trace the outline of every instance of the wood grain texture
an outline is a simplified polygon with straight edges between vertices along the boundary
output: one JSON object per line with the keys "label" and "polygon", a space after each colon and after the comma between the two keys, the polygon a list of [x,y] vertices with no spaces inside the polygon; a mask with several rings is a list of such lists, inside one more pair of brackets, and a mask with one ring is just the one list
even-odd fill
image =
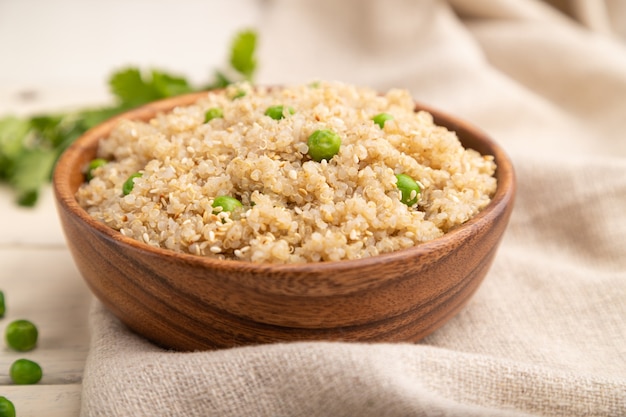
{"label": "wood grain texture", "polygon": [[[119,318],[133,330],[161,346],[178,350],[194,350],[230,347],[240,345],[300,340],[387,341],[416,341],[437,329],[461,309],[479,286],[490,267],[512,210],[515,191],[515,179],[512,164],[501,148],[476,128],[433,109],[418,105],[415,109],[425,109],[433,114],[437,123],[456,131],[463,144],[485,154],[494,155],[497,165],[498,188],[490,205],[466,224],[440,238],[409,249],[361,260],[287,265],[273,265],[208,259],[151,247],[126,237],[91,218],[76,202],[74,195],[83,180],[83,168],[95,155],[98,141],[107,135],[119,118],[111,120],[87,132],[63,154],[56,167],[53,182],[60,220],[77,267],[94,294]],[[119,117],[147,120],[157,112],[196,101],[203,92],[154,103]]]}
{"label": "wood grain texture", "polygon": [[[5,317],[0,322],[2,334],[9,323],[17,319],[29,319],[39,328],[39,340],[35,350],[24,352],[12,351],[3,341],[0,350],[0,394],[14,402],[18,417],[39,416],[70,417],[79,415],[81,387],[85,363],[89,348],[88,313],[92,296],[74,265],[71,255],[65,247],[41,245],[36,242],[28,245],[0,246],[0,287],[4,292],[7,309]],[[26,358],[37,362],[43,368],[43,378],[37,385],[17,385],[11,382],[8,371],[12,363],[20,358]]]}
{"label": "wood grain texture", "polygon": [[48,385],[14,385],[2,386],[2,395],[11,399],[15,407],[17,417],[66,417],[79,416],[81,404],[81,394],[82,388],[80,384]]}

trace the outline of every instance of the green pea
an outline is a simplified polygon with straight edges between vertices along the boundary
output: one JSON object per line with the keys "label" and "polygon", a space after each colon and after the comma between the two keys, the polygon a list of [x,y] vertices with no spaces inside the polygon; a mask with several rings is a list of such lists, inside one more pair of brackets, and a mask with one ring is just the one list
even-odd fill
{"label": "green pea", "polygon": [[15,408],[12,402],[5,397],[4,396],[0,396],[0,417],[15,417],[16,413]]}
{"label": "green pea", "polygon": [[218,107],[214,107],[209,109],[205,112],[205,116],[204,123],[208,123],[211,120],[218,118],[223,118],[223,110]]}
{"label": "green pea", "polygon": [[132,174],[131,174],[128,179],[124,182],[122,189],[123,195],[128,195],[133,190],[134,186],[134,179],[137,178],[142,177],[143,173],[137,172]]}
{"label": "green pea", "polygon": [[27,351],[31,350],[36,346],[38,337],[38,331],[36,326],[31,322],[27,320],[17,320],[10,323],[5,330],[5,335],[6,341],[9,347],[17,351]]}
{"label": "green pea", "polygon": [[307,143],[309,149],[308,154],[312,159],[318,162],[325,160],[329,160],[339,152],[341,144],[341,137],[336,133],[331,130],[324,129],[314,131],[309,137]]}
{"label": "green pea", "polygon": [[[284,118],[284,110],[285,110],[283,105],[274,105],[276,106],[271,106],[266,109],[265,114],[275,120],[279,120]],[[288,113],[294,115],[295,111],[293,107],[288,107],[287,109]]]}
{"label": "green pea", "polygon": [[4,294],[3,291],[0,291],[0,318],[4,317],[6,311],[5,304]]}
{"label": "green pea", "polygon": [[38,383],[42,377],[42,368],[36,362],[26,359],[17,359],[12,365],[9,372],[11,380],[16,384],[23,385],[29,385]]}
{"label": "green pea", "polygon": [[215,197],[212,207],[217,209],[219,206],[222,210],[214,210],[214,214],[224,211],[225,212],[233,212],[238,210],[242,208],[243,206],[241,202],[235,198],[227,195]]}
{"label": "green pea", "polygon": [[87,181],[89,181],[94,178],[93,177],[93,171],[97,168],[101,167],[107,164],[107,160],[100,158],[96,158],[90,162],[87,169],[86,176]]}
{"label": "green pea", "polygon": [[397,182],[397,187],[401,192],[401,202],[409,206],[416,204],[418,200],[418,196],[421,191],[420,185],[412,178],[405,174],[396,174]]}
{"label": "green pea", "polygon": [[393,120],[394,118],[393,116],[387,113],[381,113],[372,117],[372,119],[382,130],[384,127],[385,122],[389,120]]}

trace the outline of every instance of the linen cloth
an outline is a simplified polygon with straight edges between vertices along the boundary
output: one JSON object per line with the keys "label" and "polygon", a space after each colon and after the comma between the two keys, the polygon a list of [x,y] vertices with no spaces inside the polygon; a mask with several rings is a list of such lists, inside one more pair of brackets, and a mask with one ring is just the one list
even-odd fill
{"label": "linen cloth", "polygon": [[614,34],[572,21],[546,4],[532,0],[426,1],[395,0],[268,1],[258,26],[261,42],[259,83],[304,82],[318,77],[368,85],[383,90],[393,87],[408,88],[417,100],[454,114],[486,130],[510,155],[517,171],[518,191],[514,212],[491,271],[467,307],[444,326],[418,343],[383,344],[308,342],[247,347],[207,352],[181,353],[164,351],[130,332],[95,300],[91,313],[92,339],[83,382],[82,416],[598,416],[626,416],[626,56],[626,47]]}

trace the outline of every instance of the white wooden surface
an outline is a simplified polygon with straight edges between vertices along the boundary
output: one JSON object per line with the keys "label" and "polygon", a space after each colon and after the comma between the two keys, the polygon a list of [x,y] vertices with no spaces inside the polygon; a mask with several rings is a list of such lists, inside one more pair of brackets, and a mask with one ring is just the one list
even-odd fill
{"label": "white wooden surface", "polygon": [[[80,386],[86,357],[89,345],[88,312],[91,296],[76,269],[63,241],[49,189],[45,193],[40,205],[35,210],[17,209],[6,189],[0,191],[0,231],[0,288],[4,292],[7,311],[4,318],[0,322],[3,336],[7,325],[14,319],[29,319],[39,328],[39,345],[31,352],[16,352],[7,347],[3,337],[0,349],[0,394],[10,399],[14,404],[20,417],[35,416],[78,416],[80,404]],[[35,361],[42,366],[44,376],[38,384],[30,386],[18,386],[11,383],[8,373],[12,362],[19,358],[27,358]]]}

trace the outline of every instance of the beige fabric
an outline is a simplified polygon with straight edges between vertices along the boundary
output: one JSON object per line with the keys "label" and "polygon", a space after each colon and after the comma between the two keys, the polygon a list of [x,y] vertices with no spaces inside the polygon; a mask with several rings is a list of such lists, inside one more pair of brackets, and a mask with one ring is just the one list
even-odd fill
{"label": "beige fabric", "polygon": [[293,343],[194,353],[167,353],[129,332],[95,301],[91,312],[92,344],[84,379],[82,416],[626,416],[626,63],[626,47],[615,38],[586,29],[542,3],[529,0],[435,1],[383,0],[281,1],[263,2],[261,70],[260,82],[296,82],[318,77],[368,84],[383,89],[393,86],[409,88],[417,99],[455,114],[485,129],[507,149],[516,166],[519,188],[515,212],[491,272],[469,305],[445,326],[418,344]]}

